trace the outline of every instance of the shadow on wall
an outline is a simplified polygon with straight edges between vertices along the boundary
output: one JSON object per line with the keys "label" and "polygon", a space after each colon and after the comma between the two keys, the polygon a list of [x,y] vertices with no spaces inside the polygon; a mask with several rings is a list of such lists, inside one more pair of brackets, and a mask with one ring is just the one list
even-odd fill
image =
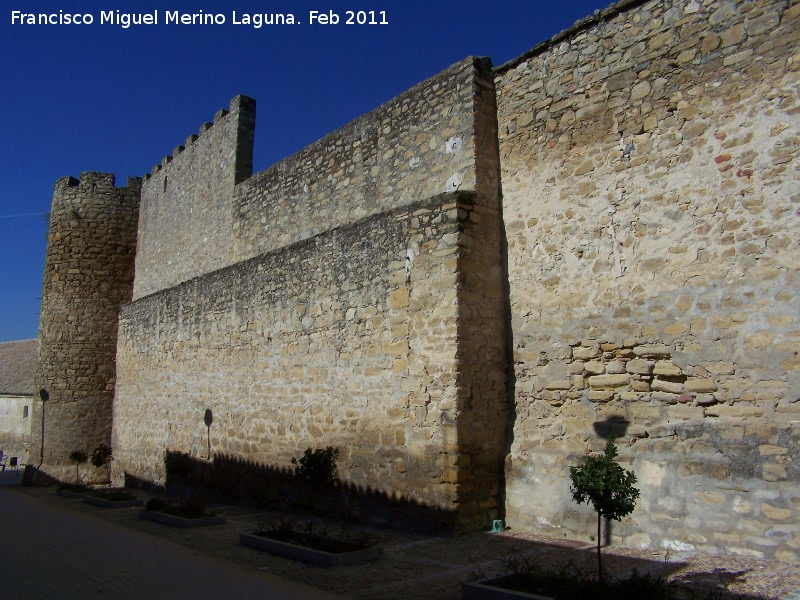
{"label": "shadow on wall", "polygon": [[61,481],[49,475],[35,466],[30,464],[25,466],[22,481],[22,486],[33,487],[47,487],[55,485],[60,485]]}
{"label": "shadow on wall", "polygon": [[596,434],[601,438],[605,440],[613,440],[624,437],[630,424],[623,415],[610,415],[604,420],[593,423],[593,427]]}
{"label": "shadow on wall", "polygon": [[[320,513],[347,521],[427,533],[445,533],[454,531],[455,513],[410,500],[393,497],[385,492],[339,480],[329,492],[319,496],[311,493],[295,475],[291,467],[278,467],[224,454],[215,454],[212,461],[192,458],[192,470],[185,483],[188,494],[205,494],[216,499],[258,507],[297,513]],[[125,472],[125,486],[156,490],[160,487]],[[168,478],[164,487],[168,494],[177,494],[179,483]]]}

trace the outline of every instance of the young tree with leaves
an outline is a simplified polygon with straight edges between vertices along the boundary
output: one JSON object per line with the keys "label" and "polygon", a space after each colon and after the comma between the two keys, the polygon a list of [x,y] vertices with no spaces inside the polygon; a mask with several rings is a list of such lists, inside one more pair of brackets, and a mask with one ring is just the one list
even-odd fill
{"label": "young tree with leaves", "polygon": [[602,581],[603,576],[601,556],[601,517],[619,521],[633,511],[640,492],[634,485],[637,477],[631,472],[625,470],[613,460],[617,455],[617,449],[612,438],[607,444],[603,454],[596,456],[587,456],[582,467],[570,467],[571,491],[573,499],[580,504],[591,502],[597,514],[597,542],[598,576]]}
{"label": "young tree with leaves", "polygon": [[[294,474],[310,490],[313,498],[318,498],[333,487],[336,483],[338,478],[338,468],[335,461],[339,456],[339,449],[328,446],[325,450],[307,448],[300,459],[292,458],[291,463],[295,465]],[[309,536],[313,535],[313,524],[314,518],[313,513],[309,525]]]}
{"label": "young tree with leaves", "polygon": [[111,486],[111,463],[113,456],[111,448],[105,444],[101,444],[94,449],[91,459],[91,464],[97,468],[105,467],[108,475],[108,485]]}
{"label": "young tree with leaves", "polygon": [[179,489],[179,504],[181,512],[185,509],[184,502],[184,496],[185,488],[192,480],[195,469],[195,460],[187,453],[176,451],[166,451],[164,461],[167,483],[176,482]]}
{"label": "young tree with leaves", "polygon": [[81,464],[85,464],[88,460],[88,456],[86,452],[79,450],[75,450],[70,453],[69,457],[70,461],[74,463],[76,467],[76,485],[80,485],[79,466]]}

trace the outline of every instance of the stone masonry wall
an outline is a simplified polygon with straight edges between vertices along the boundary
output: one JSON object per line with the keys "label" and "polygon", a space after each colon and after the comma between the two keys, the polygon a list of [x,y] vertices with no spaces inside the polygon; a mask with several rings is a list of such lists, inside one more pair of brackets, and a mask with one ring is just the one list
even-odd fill
{"label": "stone masonry wall", "polygon": [[[186,280],[287,245],[347,223],[430,196],[456,190],[475,190],[477,161],[475,115],[493,100],[491,64],[485,59],[468,58],[257,175],[251,177],[256,102],[240,95],[231,102],[230,111],[219,110],[213,124],[201,126],[200,136],[191,136],[144,179],[134,297],[139,298]],[[497,195],[497,181],[491,193]]]}
{"label": "stone masonry wall", "polygon": [[458,480],[460,500],[459,510],[463,520],[472,523],[474,528],[487,529],[494,518],[499,518],[502,512],[503,466],[506,444],[508,416],[507,375],[507,328],[505,275],[502,252],[503,236],[500,200],[500,168],[497,144],[497,119],[494,86],[482,78],[475,81],[474,137],[475,141],[476,179],[475,186],[479,193],[474,196],[475,202],[462,204],[461,246],[458,259],[458,275],[456,291],[459,301],[457,358],[459,375],[456,383],[462,398],[456,415],[459,465]]}
{"label": "stone masonry wall", "polygon": [[36,464],[43,459],[45,471],[57,477],[74,474],[74,468],[68,459],[70,452],[80,449],[89,453],[100,443],[110,444],[118,315],[119,307],[131,300],[141,180],[129,178],[126,187],[114,187],[114,175],[101,173],[82,173],[79,181],[70,177],[59,180],[55,186],[50,218],[39,331],[39,356],[35,371],[35,390],[46,389],[50,400],[45,404],[44,453],[42,458],[42,403],[37,396],[32,403],[30,460]]}
{"label": "stone masonry wall", "polygon": [[475,190],[478,148],[476,142],[481,133],[475,130],[475,116],[487,103],[486,86],[491,90],[491,64],[485,59],[469,58],[412,88],[399,96],[239,185],[233,201],[233,230],[232,261],[246,259],[290,244],[342,225],[441,193],[459,190]]}
{"label": "stone masonry wall", "polygon": [[230,264],[231,228],[231,199],[235,184],[252,175],[252,160],[255,120],[255,101],[244,96],[238,96],[231,101],[229,110],[220,109],[214,117],[214,123],[204,123],[198,134],[189,136],[184,145],[177,147],[156,166],[143,182],[134,291],[134,297],[138,298]]}
{"label": "stone masonry wall", "polygon": [[339,446],[341,454],[340,473],[348,481],[451,513],[459,503],[458,470],[470,470],[470,462],[460,457],[456,425],[461,406],[457,364],[458,317],[457,262],[460,252],[460,231],[471,228],[466,219],[476,202],[473,194],[458,193],[441,195],[309,239],[193,280],[125,306],[121,316],[114,421],[116,467],[147,481],[163,481],[162,462],[165,450],[181,450],[202,458],[207,456],[204,412],[210,408],[215,418],[210,432],[212,452],[242,457],[265,465],[285,467],[307,447]]}
{"label": "stone masonry wall", "polygon": [[[267,170],[237,185],[231,207],[230,162],[220,161],[223,177],[205,167],[208,163],[237,155],[236,104],[196,141],[145,181],[138,253],[134,305],[125,309],[119,351],[121,369],[115,407],[115,444],[120,467],[148,479],[160,477],[160,462],[167,447],[197,453],[196,424],[184,410],[197,410],[198,399],[246,429],[217,438],[220,451],[281,466],[307,446],[341,445],[352,481],[452,512],[457,505],[456,529],[482,527],[498,514],[506,415],[505,374],[505,318],[500,263],[501,235],[496,113],[491,67],[488,60],[469,58]],[[394,285],[400,271],[387,270],[389,255],[411,276],[431,261],[431,251],[446,275],[421,271],[414,290],[401,286],[390,292],[389,307],[411,311],[404,321],[371,314],[388,276]],[[234,390],[251,390],[253,353],[240,354],[238,338],[226,341],[242,327],[258,331],[247,347],[266,345],[253,351],[260,362],[269,359],[273,384],[259,383],[249,413],[234,410],[239,400]],[[215,321],[211,332],[201,327],[191,343],[186,342],[185,293],[195,297],[191,310],[204,310],[208,297],[227,307],[202,319]],[[427,203],[459,189],[473,192],[460,195],[459,210],[442,213],[460,225],[443,233],[441,208],[431,223]],[[391,219],[408,220],[402,243],[390,249],[366,247],[352,232],[370,236],[397,229]],[[241,306],[270,293],[280,296],[284,312],[263,312],[255,304],[244,325],[239,324]],[[294,312],[316,323],[308,340],[285,321]],[[142,433],[139,402],[152,406],[156,434]],[[154,364],[150,350],[138,349],[138,339],[169,339]],[[299,336],[303,346],[278,359],[267,353]],[[353,318],[346,306],[385,325],[353,328]],[[291,421],[299,404],[310,413],[310,422],[298,426]],[[254,263],[241,260],[270,261],[251,283],[246,283]],[[191,407],[172,408],[172,396],[193,397]],[[173,430],[176,413],[193,434]],[[347,252],[345,257],[331,269],[329,253]],[[206,368],[213,385],[197,377],[198,364]],[[404,206],[419,207],[411,216],[393,212]],[[174,370],[173,361],[190,365],[190,371]],[[384,352],[397,357],[388,372]],[[337,247],[345,239],[356,246],[346,251]],[[387,409],[391,419],[369,419]],[[193,273],[200,278],[172,288]],[[387,351],[375,341],[386,338],[391,347]],[[235,289],[229,301],[220,286]],[[153,380],[142,381],[141,372],[152,372]],[[403,393],[400,409],[392,391]],[[316,290],[314,302],[307,298],[309,288]],[[363,234],[367,222],[378,230]],[[222,376],[213,365],[227,365]],[[377,452],[384,462],[371,464]],[[244,136],[247,151],[253,138]],[[158,323],[171,328],[165,335]],[[304,269],[298,280],[294,268]]]}
{"label": "stone masonry wall", "polygon": [[[466,59],[264,172],[251,177],[255,101],[241,96],[152,171],[143,184],[133,301],[121,308],[111,435],[117,312],[131,297],[139,185],[115,189],[112,176],[90,173],[56,184],[44,286],[36,387],[46,389],[45,470],[67,478],[66,454],[113,439],[116,471],[159,483],[166,449],[207,457],[204,411],[212,409],[211,452],[284,468],[307,447],[339,446],[342,476],[354,484],[436,509],[456,531],[485,527],[503,512],[509,526],[587,538],[594,533],[594,513],[570,499],[568,467],[617,436],[623,463],[636,472],[642,493],[635,512],[611,530],[613,542],[671,552],[689,550],[800,561],[800,58],[800,4],[795,0],[623,0],[494,71],[487,59]],[[32,461],[40,447],[41,402],[33,403]]]}
{"label": "stone masonry wall", "polygon": [[515,365],[513,441],[506,468],[508,524],[585,537],[593,533],[593,513],[570,500],[568,470],[588,451],[602,449],[604,437],[618,434],[622,460],[638,474],[642,495],[634,514],[613,529],[613,540],[629,545],[670,550],[698,550],[796,561],[800,560],[800,271],[800,118],[799,81],[800,3],[781,1],[691,0],[635,3],[594,16],[579,27],[498,70],[496,82]]}

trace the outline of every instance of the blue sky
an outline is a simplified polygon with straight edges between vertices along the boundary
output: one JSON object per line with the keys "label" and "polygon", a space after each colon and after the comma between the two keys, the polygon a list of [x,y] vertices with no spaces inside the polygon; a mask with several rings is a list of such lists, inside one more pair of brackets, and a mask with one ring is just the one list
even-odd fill
{"label": "blue sky", "polygon": [[[239,93],[254,97],[258,102],[254,173],[262,170],[469,55],[489,56],[498,66],[611,2],[604,0],[543,1],[539,0],[428,0],[227,0],[133,0],[2,0],[0,32],[0,107],[4,116],[0,141],[0,341],[34,338],[37,334],[47,229],[46,217],[56,179],[86,171],[113,172],[122,186],[128,176],[141,176]],[[13,10],[25,13],[89,13],[95,18],[92,25],[12,25]],[[159,10],[160,24],[125,27],[100,23],[101,10],[143,13]],[[232,13],[292,13],[301,24],[257,27],[232,24]],[[164,25],[166,11],[222,13],[225,25]],[[378,21],[383,10],[389,25],[345,25],[346,11],[375,11]],[[309,11],[340,14],[339,25],[309,25]]]}

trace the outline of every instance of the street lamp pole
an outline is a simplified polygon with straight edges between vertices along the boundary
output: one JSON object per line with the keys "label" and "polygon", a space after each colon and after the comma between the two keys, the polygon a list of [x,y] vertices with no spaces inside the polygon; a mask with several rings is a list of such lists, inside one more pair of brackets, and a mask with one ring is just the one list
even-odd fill
{"label": "street lamp pole", "polygon": [[49,399],[49,392],[43,388],[39,390],[39,396],[42,402],[42,411],[41,434],[41,459],[38,468],[41,469],[44,461],[45,437],[45,404]]}

